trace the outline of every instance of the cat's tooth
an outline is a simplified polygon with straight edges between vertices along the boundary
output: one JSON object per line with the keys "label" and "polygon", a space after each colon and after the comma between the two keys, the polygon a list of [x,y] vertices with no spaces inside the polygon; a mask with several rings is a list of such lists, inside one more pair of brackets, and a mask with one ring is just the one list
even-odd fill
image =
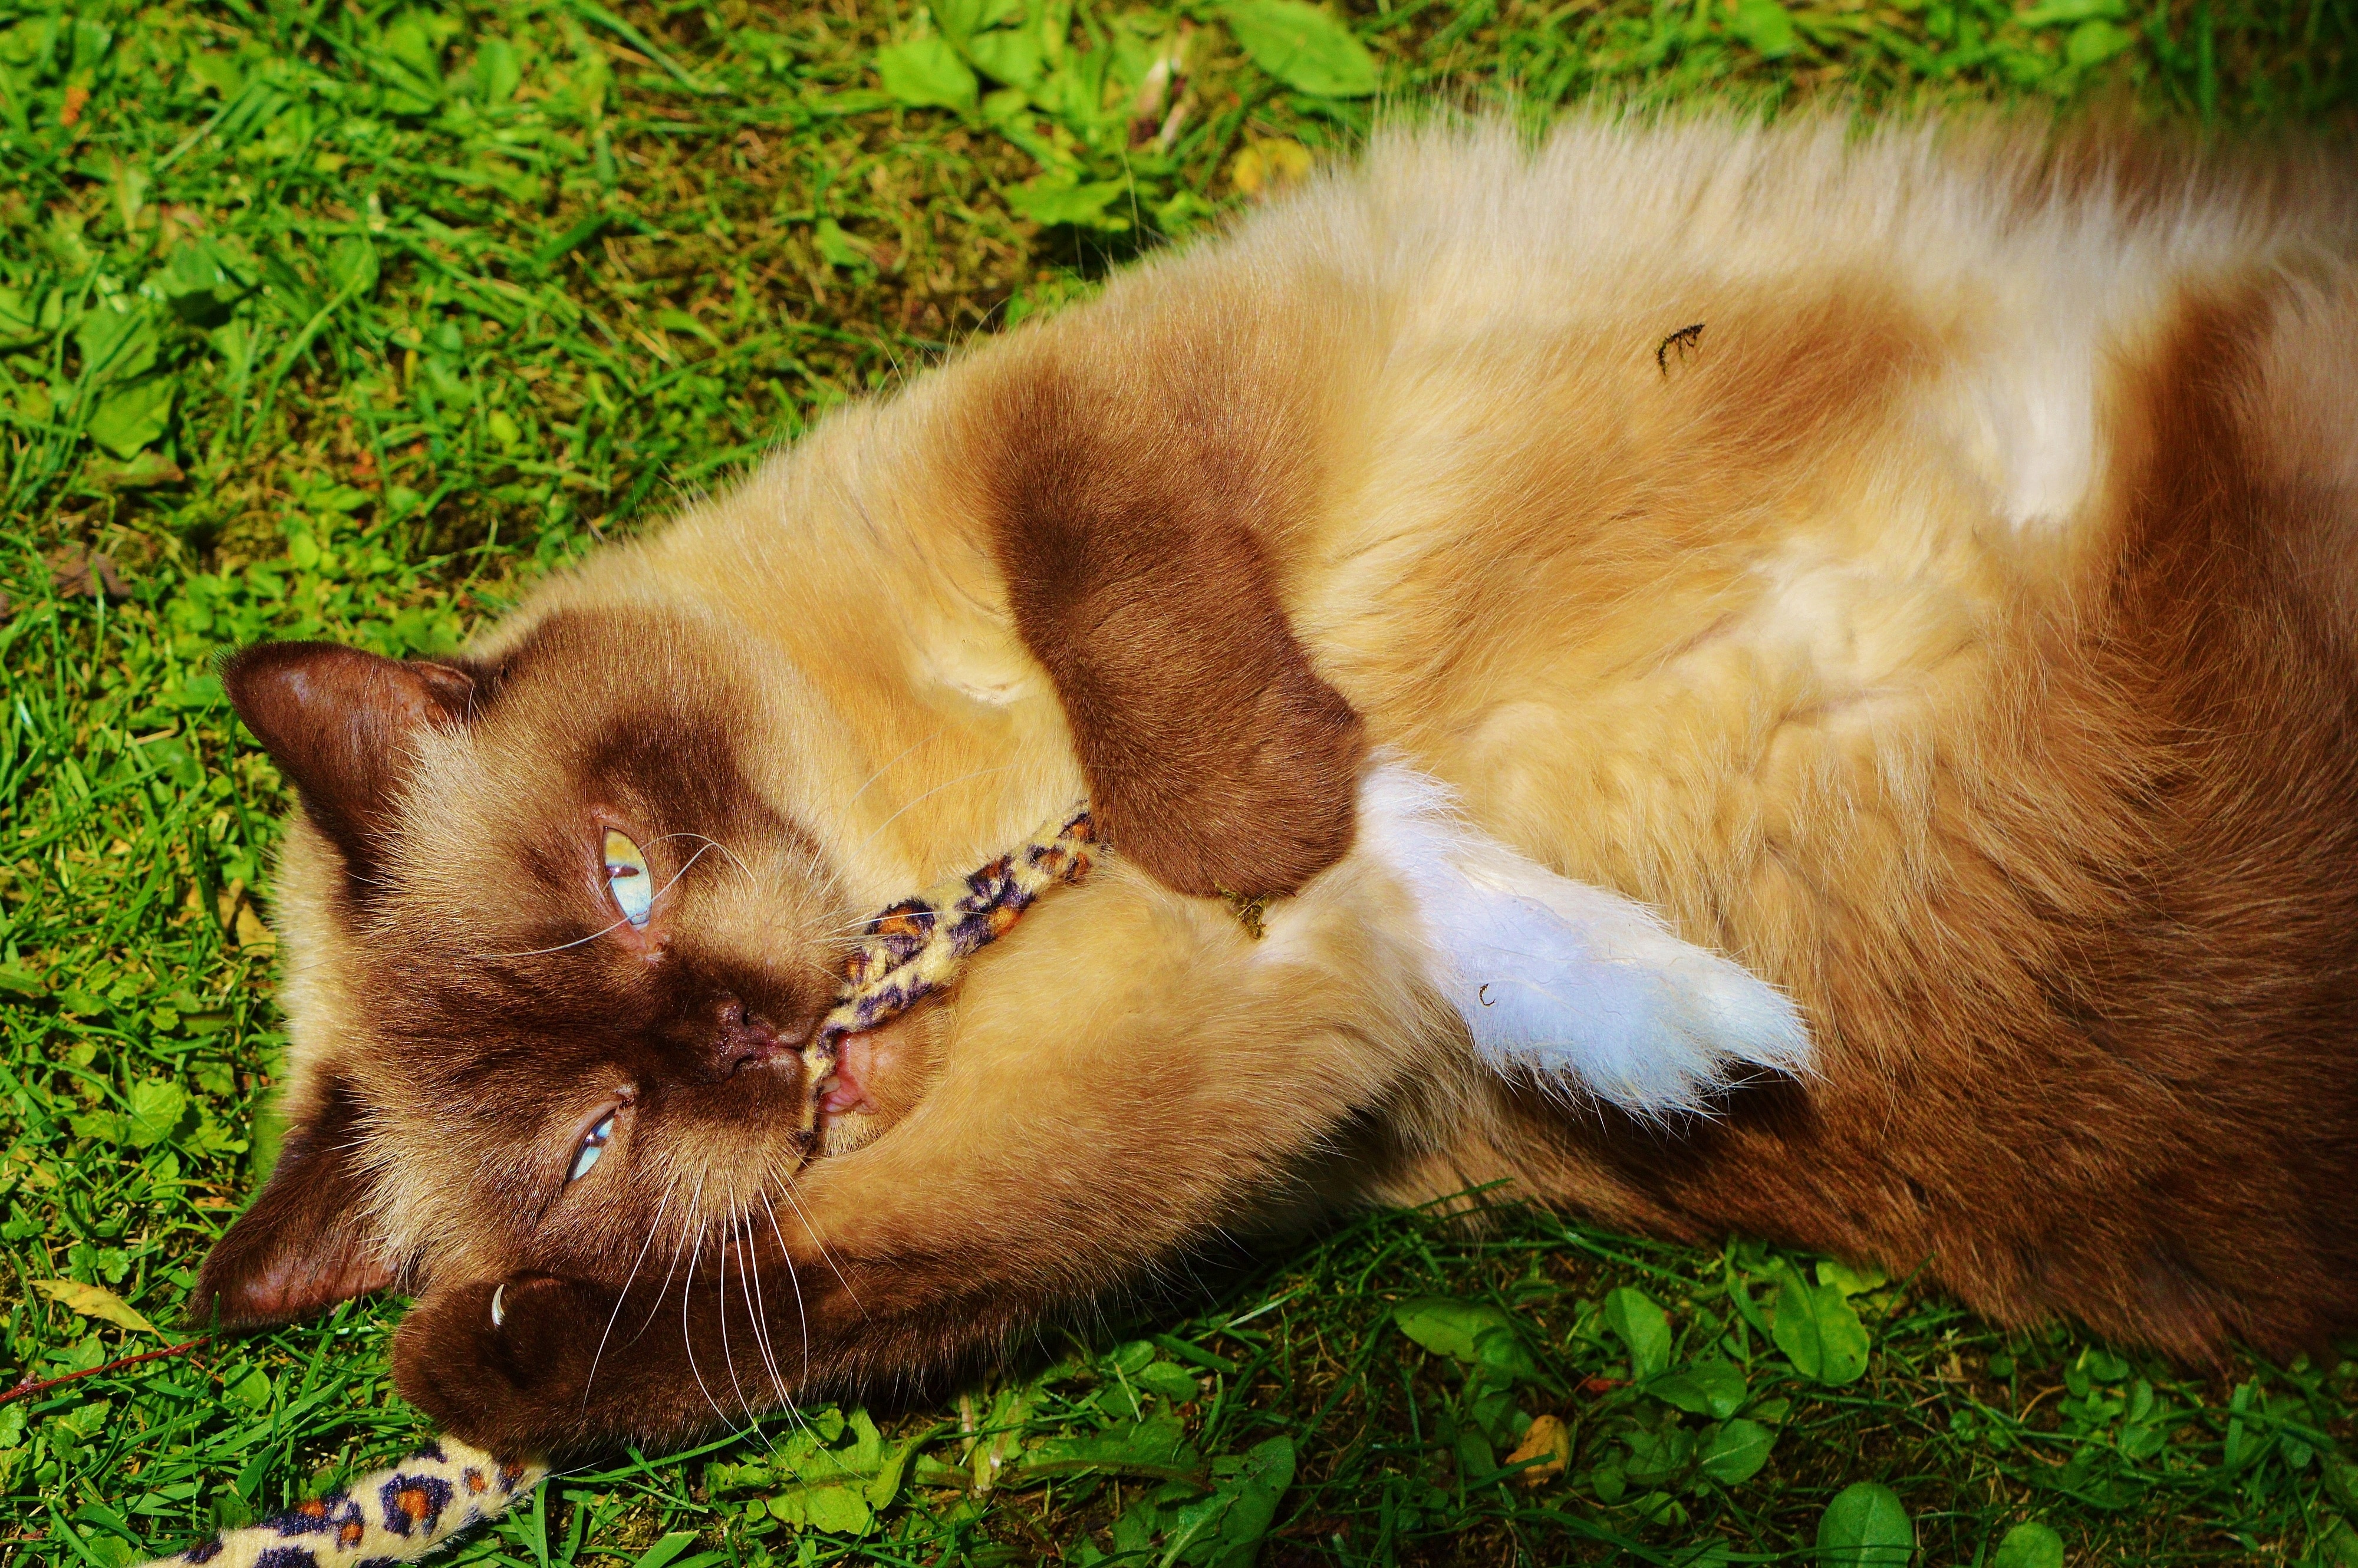
{"label": "cat's tooth", "polygon": [[504,1319],[503,1302],[504,1282],[495,1287],[490,1308],[490,1314],[492,1325],[496,1328],[503,1326]]}

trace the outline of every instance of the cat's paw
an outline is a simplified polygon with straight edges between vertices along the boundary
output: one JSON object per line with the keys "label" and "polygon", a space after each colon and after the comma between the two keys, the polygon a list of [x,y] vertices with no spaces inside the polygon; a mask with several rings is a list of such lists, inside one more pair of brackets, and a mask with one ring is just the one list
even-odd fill
{"label": "cat's paw", "polygon": [[600,1332],[611,1314],[613,1297],[600,1287],[546,1274],[521,1274],[501,1281],[463,1284],[430,1292],[403,1320],[392,1347],[395,1385],[402,1396],[459,1438],[503,1456],[549,1456],[595,1434],[586,1399]]}
{"label": "cat's paw", "polygon": [[1464,1018],[1477,1051],[1495,1067],[1578,1087],[1640,1115],[1704,1108],[1713,1092],[1761,1068],[1803,1076],[1812,1069],[1808,1028],[1790,999],[1733,961],[1675,937],[1651,911],[1629,899],[1555,875],[1465,822],[1439,782],[1392,762],[1371,770],[1360,792],[1360,847],[1402,881],[1417,902],[1431,979]]}
{"label": "cat's paw", "polygon": [[1093,809],[1111,847],[1166,886],[1191,894],[1287,895],[1347,855],[1354,839],[1354,782],[1364,749],[1363,722],[1343,699],[1305,669],[1280,673],[1251,706],[1224,716],[1225,727],[1206,726],[1190,747],[1170,746],[1094,766],[1089,773]]}

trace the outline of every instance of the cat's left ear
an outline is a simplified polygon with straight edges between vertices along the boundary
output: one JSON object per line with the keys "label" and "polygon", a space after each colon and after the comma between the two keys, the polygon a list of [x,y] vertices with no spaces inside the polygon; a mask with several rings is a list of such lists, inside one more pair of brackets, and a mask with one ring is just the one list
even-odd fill
{"label": "cat's left ear", "polygon": [[307,813],[363,878],[377,851],[394,798],[420,734],[427,728],[455,729],[464,724],[478,695],[475,676],[455,665],[384,657],[327,643],[291,642],[256,644],[231,657],[222,667],[222,681],[240,717],[296,785]]}
{"label": "cat's left ear", "polygon": [[331,1083],[314,1112],[288,1131],[271,1175],[257,1198],[215,1246],[204,1262],[186,1314],[191,1326],[233,1328],[269,1325],[312,1315],[342,1301],[389,1287],[395,1275],[365,1223],[373,1183],[359,1159],[358,1105],[341,1083]]}

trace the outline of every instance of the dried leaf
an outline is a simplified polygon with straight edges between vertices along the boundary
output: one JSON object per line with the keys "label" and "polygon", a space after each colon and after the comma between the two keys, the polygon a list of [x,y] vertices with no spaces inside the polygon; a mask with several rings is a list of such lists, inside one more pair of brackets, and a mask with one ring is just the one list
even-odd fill
{"label": "dried leaf", "polygon": [[91,596],[117,600],[129,598],[130,588],[109,556],[92,551],[79,544],[69,544],[51,553],[49,558],[56,591],[63,597]]}
{"label": "dried leaf", "polygon": [[112,1323],[124,1328],[163,1337],[161,1331],[114,1292],[103,1286],[71,1280],[38,1280],[32,1281],[33,1289],[77,1314]]}
{"label": "dried leaf", "polygon": [[241,952],[262,956],[275,954],[276,941],[274,934],[249,903],[238,909],[235,919],[234,933],[237,945]]}
{"label": "dried leaf", "polygon": [[1306,175],[1312,167],[1312,156],[1305,146],[1287,137],[1251,142],[1237,155],[1230,168],[1230,180],[1238,191],[1257,200],[1271,194]]}
{"label": "dried leaf", "polygon": [[1535,1486],[1564,1474],[1572,1454],[1571,1438],[1565,1423],[1557,1416],[1543,1414],[1532,1419],[1519,1445],[1507,1457],[1503,1465],[1509,1466],[1533,1460],[1542,1461],[1521,1472],[1519,1478],[1525,1485]]}

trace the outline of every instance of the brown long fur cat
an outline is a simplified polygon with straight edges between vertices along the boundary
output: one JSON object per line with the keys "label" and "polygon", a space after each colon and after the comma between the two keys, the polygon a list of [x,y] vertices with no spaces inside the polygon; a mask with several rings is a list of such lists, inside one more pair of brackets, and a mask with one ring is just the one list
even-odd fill
{"label": "brown long fur cat", "polygon": [[[296,1131],[269,1185],[208,1261],[200,1301],[233,1325],[281,1320],[380,1286],[419,1293],[395,1346],[402,1390],[463,1436],[509,1448],[677,1436],[814,1388],[940,1370],[1221,1230],[1342,1203],[1422,1199],[1490,1180],[1617,1225],[1699,1238],[1737,1228],[1928,1275],[2002,1322],[2056,1313],[2196,1359],[2236,1335],[2279,1352],[2358,1324],[2358,180],[2328,155],[2209,168],[2120,145],[2053,151],[1996,135],[1578,122],[1533,151],[1499,129],[1399,135],[1223,239],[1132,269],[1091,303],[968,351],[892,400],[848,410],[728,495],[550,585],[453,665],[397,664],[315,644],[260,647],[229,668],[238,709],[302,790],[280,877]],[[1691,1047],[1704,1113],[1629,1111],[1541,1065],[1486,1054],[1437,990],[1416,845],[1379,783],[1426,774],[1453,788],[1464,831],[1587,890],[1601,976],[1639,979],[1682,1019],[1630,1046],[1637,1072]],[[979,957],[954,997],[848,1049],[839,1076],[814,1085],[795,1056],[860,915],[1011,845],[1086,790],[1119,856]],[[655,893],[642,925],[617,901],[611,832],[638,847]],[[1255,942],[1210,891],[1286,893]],[[1808,1025],[1806,1056],[1762,1047],[1783,997]]]}

